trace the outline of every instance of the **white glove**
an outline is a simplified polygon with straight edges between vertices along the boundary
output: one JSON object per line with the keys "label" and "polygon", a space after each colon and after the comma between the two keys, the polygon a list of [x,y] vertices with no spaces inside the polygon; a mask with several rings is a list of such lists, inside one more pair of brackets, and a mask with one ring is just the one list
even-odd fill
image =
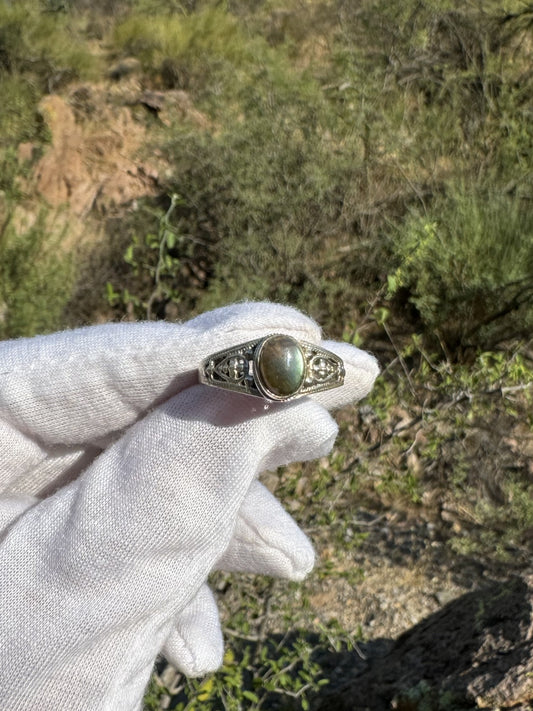
{"label": "white glove", "polygon": [[213,568],[255,572],[301,579],[313,566],[313,550],[304,534],[256,479],[260,472],[294,461],[321,457],[329,452],[338,430],[326,410],[366,396],[378,372],[374,358],[346,344],[322,344],[345,360],[345,386],[292,402],[267,405],[260,399],[198,385],[197,367],[210,353],[275,332],[318,344],[321,333],[314,322],[287,306],[245,303],[207,313],[183,325],[164,323],[110,324],[0,344],[0,702],[4,711],[88,711],[131,711],[139,709],[156,655],[160,650],[185,673],[197,675],[218,667],[222,657],[222,641],[215,603],[205,581]]}

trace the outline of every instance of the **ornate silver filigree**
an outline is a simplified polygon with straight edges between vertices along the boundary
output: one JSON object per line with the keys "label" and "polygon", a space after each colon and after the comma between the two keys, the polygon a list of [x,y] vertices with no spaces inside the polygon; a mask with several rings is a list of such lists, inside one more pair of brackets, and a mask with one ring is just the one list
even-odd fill
{"label": "ornate silver filigree", "polygon": [[[266,337],[247,342],[212,354],[201,363],[199,370],[199,381],[208,385],[263,398],[274,401],[285,401],[343,385],[345,372],[342,359],[333,353],[316,345],[276,334],[271,334]],[[264,363],[265,344],[277,338],[289,343],[289,347],[298,349],[303,357],[303,371],[299,384],[294,390],[280,394],[279,390],[274,390],[268,380],[260,374],[268,370],[269,363]],[[296,360],[300,363],[300,355]]]}

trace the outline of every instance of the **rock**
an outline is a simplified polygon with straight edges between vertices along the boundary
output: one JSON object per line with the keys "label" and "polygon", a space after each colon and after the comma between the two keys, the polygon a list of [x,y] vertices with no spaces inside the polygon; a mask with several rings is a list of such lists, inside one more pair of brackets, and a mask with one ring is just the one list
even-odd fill
{"label": "rock", "polygon": [[[108,107],[102,102],[98,119],[90,122],[77,122],[73,109],[65,99],[57,95],[48,95],[41,100],[39,109],[51,135],[51,144],[37,164],[34,172],[37,190],[51,207],[68,206],[74,215],[84,217],[94,208],[104,211],[110,207],[127,203],[137,198],[157,194],[157,170],[137,158],[136,154],[146,135],[144,127],[134,121],[129,110],[124,107]],[[95,91],[90,94],[94,104],[98,106],[99,98]]]}
{"label": "rock", "polygon": [[141,93],[139,100],[140,103],[150,110],[156,113],[162,110],[166,102],[168,103],[168,98],[165,92],[159,91],[146,90]]}
{"label": "rock", "polygon": [[80,148],[82,141],[82,130],[76,123],[74,112],[61,96],[55,95],[44,96],[39,105],[39,111],[51,134],[51,145],[39,162],[35,170],[38,191],[53,207],[71,201],[73,205],[81,203],[80,213],[84,211],[85,206],[91,204],[96,193],[96,187],[91,186]]}
{"label": "rock", "polygon": [[17,151],[17,155],[19,162],[23,164],[32,162],[34,158],[36,151],[36,147],[34,143],[30,142],[23,142],[18,145]]}
{"label": "rock", "polygon": [[125,77],[130,76],[141,71],[141,63],[136,57],[125,57],[109,68],[108,74],[111,79],[118,81]]}
{"label": "rock", "polygon": [[165,125],[170,126],[173,121],[190,121],[201,128],[206,128],[210,125],[207,117],[195,108],[189,96],[185,91],[179,90],[156,91],[150,90],[145,90],[139,94],[135,101],[146,107],[150,112],[156,114]]}
{"label": "rock", "polygon": [[400,711],[420,711],[431,708],[439,709],[508,708],[528,710],[533,702],[533,575],[522,575],[505,582],[494,582],[483,588],[459,597],[400,636],[384,656],[368,660],[367,667],[357,671],[348,683],[318,700],[313,711],[383,711],[393,709]]}

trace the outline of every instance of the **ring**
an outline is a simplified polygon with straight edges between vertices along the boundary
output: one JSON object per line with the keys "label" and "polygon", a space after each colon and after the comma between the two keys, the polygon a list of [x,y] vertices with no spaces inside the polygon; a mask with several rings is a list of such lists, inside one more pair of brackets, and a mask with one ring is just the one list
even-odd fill
{"label": "ring", "polygon": [[333,353],[314,344],[300,341],[286,335],[272,334],[265,337],[247,342],[212,354],[203,361],[199,369],[200,383],[259,397],[272,401],[286,401],[302,396],[342,386],[344,382],[345,369],[342,359]]}

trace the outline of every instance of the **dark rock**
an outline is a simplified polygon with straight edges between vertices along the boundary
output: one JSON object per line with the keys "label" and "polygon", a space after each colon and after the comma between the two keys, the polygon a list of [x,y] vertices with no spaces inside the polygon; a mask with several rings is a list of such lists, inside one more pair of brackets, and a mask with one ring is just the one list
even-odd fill
{"label": "dark rock", "polygon": [[109,68],[108,73],[109,77],[117,81],[137,73],[141,72],[141,63],[136,57],[125,57]]}
{"label": "dark rock", "polygon": [[315,711],[383,711],[393,709],[400,711],[422,711],[428,709],[451,709],[500,708],[533,709],[533,575],[522,575],[505,582],[495,582],[458,598],[427,618],[399,637],[385,656],[369,659],[365,669],[356,671],[349,682],[316,702]]}
{"label": "dark rock", "polygon": [[151,111],[155,113],[159,112],[163,107],[166,100],[166,96],[164,92],[145,90],[147,91],[143,91],[139,98],[139,102]]}

